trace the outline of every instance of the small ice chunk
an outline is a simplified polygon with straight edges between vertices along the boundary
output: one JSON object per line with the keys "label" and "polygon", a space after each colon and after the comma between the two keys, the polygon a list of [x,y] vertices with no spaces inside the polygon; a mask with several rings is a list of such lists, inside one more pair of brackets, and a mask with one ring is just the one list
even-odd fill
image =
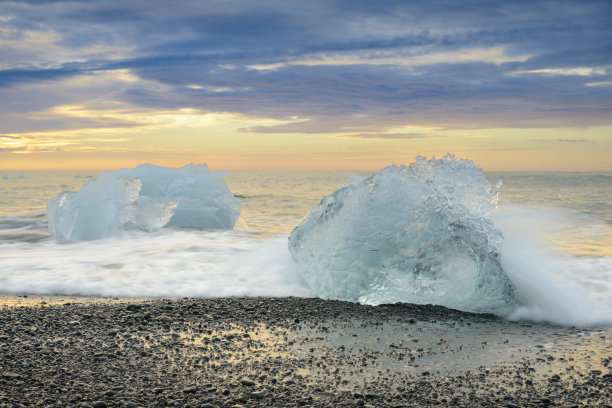
{"label": "small ice chunk", "polygon": [[112,236],[123,230],[155,231],[166,225],[189,228],[232,229],[239,216],[241,204],[239,199],[234,196],[222,179],[223,173],[209,172],[207,165],[189,165],[182,168],[168,168],[145,164],[132,169],[124,169],[114,172],[104,171],[98,178],[86,182],[78,192],[64,191],[48,202],[47,211],[50,232],[54,237],[69,240],[92,240]]}
{"label": "small ice chunk", "polygon": [[370,178],[347,184],[322,200],[290,234],[289,249],[304,279],[320,297],[374,304],[403,302],[436,304],[467,311],[505,313],[515,304],[513,288],[500,265],[498,248],[502,237],[489,218],[497,202],[497,190],[492,190],[481,169],[472,162],[448,155],[441,159],[427,159],[420,157],[410,166],[391,166],[383,169]]}
{"label": "small ice chunk", "polygon": [[205,164],[195,165],[191,164],[180,168],[171,168],[156,166],[149,164],[143,164],[131,169],[122,169],[114,173],[115,177],[123,179],[129,179],[140,178],[142,185],[139,197],[150,200],[175,200],[179,202],[174,210],[174,214],[166,226],[186,228],[211,229],[232,229],[240,215],[241,205],[241,200],[234,196],[223,179],[225,172],[211,172]]}
{"label": "small ice chunk", "polygon": [[47,217],[51,234],[57,238],[76,241],[91,240],[112,236],[122,230],[131,229],[150,231],[161,228],[172,217],[172,208],[178,204],[174,201],[139,203],[138,199],[141,183],[139,179],[129,180],[118,179],[111,172],[102,172],[99,178],[86,182],[78,192],[70,191],[63,191],[55,198],[49,201],[47,207]]}

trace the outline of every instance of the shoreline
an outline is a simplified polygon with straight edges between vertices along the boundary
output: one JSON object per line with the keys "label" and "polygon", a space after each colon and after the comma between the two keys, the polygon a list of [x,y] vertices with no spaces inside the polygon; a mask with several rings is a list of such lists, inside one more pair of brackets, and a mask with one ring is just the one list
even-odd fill
{"label": "shoreline", "polygon": [[0,295],[0,308],[11,307],[32,307],[41,306],[46,307],[70,304],[107,305],[114,304],[143,303],[149,301],[162,300],[179,300],[179,298],[167,298],[133,297],[102,296],[70,295],[52,295],[25,294],[21,295]]}
{"label": "shoreline", "polygon": [[612,330],[608,328],[582,329],[506,321],[494,316],[455,311],[438,306],[405,304],[372,306],[310,298],[144,299],[30,295],[26,296],[0,296],[2,318],[0,322],[0,406],[131,406],[204,406],[209,407],[256,406],[354,406],[387,407],[422,406],[487,406],[610,405],[612,398]]}

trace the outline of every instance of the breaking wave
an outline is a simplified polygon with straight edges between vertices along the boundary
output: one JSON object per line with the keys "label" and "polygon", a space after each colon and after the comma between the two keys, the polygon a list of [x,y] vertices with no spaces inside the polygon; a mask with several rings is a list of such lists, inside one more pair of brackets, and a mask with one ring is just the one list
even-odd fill
{"label": "breaking wave", "polygon": [[[420,158],[410,166],[390,167],[367,179],[355,176],[353,183],[345,185],[313,207],[313,202],[348,179],[335,173],[300,174],[247,174],[228,183],[243,201],[243,216],[253,229],[249,230],[239,217],[235,230],[185,229],[180,225],[156,230],[161,221],[152,228],[135,228],[143,218],[112,218],[131,221],[98,240],[55,239],[41,209],[30,203],[41,202],[40,191],[45,188],[50,199],[61,188],[75,190],[74,173],[61,178],[54,173],[28,173],[22,180],[14,176],[3,182],[15,186],[2,204],[21,197],[16,192],[30,194],[20,202],[30,215],[0,217],[0,293],[146,297],[282,296],[318,296],[373,304],[399,302],[432,303],[467,311],[490,312],[514,320],[542,321],[575,326],[612,325],[612,218],[606,209],[610,201],[605,189],[612,176],[574,176],[588,188],[571,187],[568,194],[556,194],[554,204],[511,203],[512,198],[550,196],[568,183],[565,176],[499,175],[511,181],[500,191],[503,199],[513,188],[520,193],[498,203],[500,188],[489,184],[480,169],[471,162],[448,156],[440,160]],[[108,178],[98,191],[115,192],[109,196],[113,205],[126,202],[116,197],[128,197],[124,210],[178,199],[162,191],[197,193],[201,191],[197,184],[207,168],[188,168],[180,171],[144,166]],[[109,211],[100,200],[93,200],[91,209],[78,198],[75,208],[83,217],[83,226],[88,226],[86,214]],[[219,185],[221,204],[236,201],[225,185]],[[222,212],[236,218],[241,206],[220,205]],[[573,199],[589,196],[598,210],[586,215],[590,207]],[[203,219],[210,219],[204,212],[193,212],[183,220]],[[312,208],[309,215],[287,238],[287,231]],[[217,173],[213,182],[223,182]],[[118,191],[104,188],[119,185]],[[92,192],[93,199],[104,196]],[[62,222],[59,217],[48,222]]]}
{"label": "breaking wave", "polygon": [[547,217],[557,219],[552,211],[530,209],[520,205],[497,208],[499,186],[492,188],[481,170],[473,162],[448,155],[441,159],[426,159],[420,156],[412,165],[387,167],[369,178],[349,183],[323,199],[289,235],[289,249],[304,280],[320,297],[374,304],[404,302],[441,305],[465,311],[494,313],[511,319],[540,321],[579,326],[612,323],[612,261],[606,256],[590,260],[556,250],[544,240],[549,234],[536,234],[554,224]]}

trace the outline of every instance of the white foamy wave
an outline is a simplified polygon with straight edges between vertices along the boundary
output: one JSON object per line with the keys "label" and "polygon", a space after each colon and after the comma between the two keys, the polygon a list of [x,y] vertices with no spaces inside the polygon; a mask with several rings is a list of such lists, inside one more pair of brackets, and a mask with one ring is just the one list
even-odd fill
{"label": "white foamy wave", "polygon": [[50,239],[34,244],[23,242],[8,244],[0,244],[2,259],[0,266],[0,292],[10,294],[46,294],[141,297],[189,297],[288,296],[310,297],[314,295],[298,274],[286,248],[286,237],[261,240],[249,233],[236,231],[206,232],[171,230],[164,230],[151,234],[136,232],[124,233],[120,236],[92,242],[80,242],[60,244]]}
{"label": "white foamy wave", "polygon": [[[45,294],[146,297],[290,296],[317,296],[302,280],[288,252],[286,236],[261,234],[245,231],[209,231],[165,229],[150,234],[131,231],[103,240],[60,244],[50,238],[43,215],[34,217],[0,217],[0,294]],[[517,304],[504,316],[511,319],[544,322],[583,327],[597,325],[612,326],[612,224],[575,211],[551,206],[523,204],[506,204],[492,212],[492,221],[505,237],[498,245],[500,265],[513,286]],[[456,258],[447,258],[449,265]],[[436,303],[433,297],[426,302]]]}
{"label": "white foamy wave", "polygon": [[289,248],[301,274],[318,295],[327,299],[338,299],[373,304],[404,302],[437,304],[466,311],[494,313],[515,320],[525,320],[577,326],[612,325],[612,230],[609,225],[579,212],[556,207],[511,204],[496,208],[498,190],[492,190],[481,170],[471,162],[447,155],[442,160],[419,158],[409,166],[384,168],[372,177],[345,185],[323,199],[293,231],[289,238]]}
{"label": "white foamy wave", "polygon": [[[610,227],[575,211],[547,206],[514,205],[502,206],[496,213],[495,223],[503,231],[504,239],[501,249],[501,263],[504,271],[515,287],[519,306],[507,316],[514,320],[526,320],[576,326],[612,325],[612,258],[601,248],[610,247],[608,236]],[[582,243],[575,235],[583,234],[584,230],[599,231],[600,242],[596,242],[598,235],[591,233],[588,239],[590,244]],[[595,257],[592,251],[600,255]]]}

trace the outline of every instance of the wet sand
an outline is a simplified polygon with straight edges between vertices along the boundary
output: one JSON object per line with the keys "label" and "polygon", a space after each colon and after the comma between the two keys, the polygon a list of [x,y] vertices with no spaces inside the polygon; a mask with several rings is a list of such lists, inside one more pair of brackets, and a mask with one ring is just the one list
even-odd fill
{"label": "wet sand", "polygon": [[612,406],[612,330],[604,328],[580,329],[511,322],[493,316],[458,312],[441,307],[404,304],[373,307],[343,302],[296,298],[170,299],[133,299],[0,296],[0,407],[36,406],[129,407],[170,406],[183,407],[290,406],[362,406],[366,407],[475,406]]}

